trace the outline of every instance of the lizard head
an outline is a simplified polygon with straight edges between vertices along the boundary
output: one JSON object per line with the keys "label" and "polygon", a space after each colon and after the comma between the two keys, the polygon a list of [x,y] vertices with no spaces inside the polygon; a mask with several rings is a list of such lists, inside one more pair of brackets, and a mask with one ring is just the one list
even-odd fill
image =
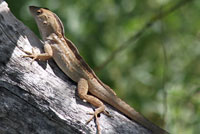
{"label": "lizard head", "polygon": [[49,9],[45,8],[38,7],[32,6],[30,6],[29,9],[34,18],[35,19],[39,29],[41,35],[44,40],[53,33],[59,36],[64,36],[64,28],[62,23],[56,14],[50,11]]}

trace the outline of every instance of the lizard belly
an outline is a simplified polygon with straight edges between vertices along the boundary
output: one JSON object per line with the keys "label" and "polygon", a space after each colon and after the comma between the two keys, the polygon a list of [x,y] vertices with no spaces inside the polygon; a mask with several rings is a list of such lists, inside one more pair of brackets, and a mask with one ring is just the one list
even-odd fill
{"label": "lizard belly", "polygon": [[60,51],[59,47],[55,45],[56,46],[52,46],[53,52],[53,58],[56,63],[63,72],[74,81],[77,82],[78,82],[81,77],[82,77],[80,72],[83,71],[79,68],[81,67],[77,67],[78,65],[75,61],[71,61],[75,59],[71,57],[73,55],[69,54],[68,54],[65,52]]}

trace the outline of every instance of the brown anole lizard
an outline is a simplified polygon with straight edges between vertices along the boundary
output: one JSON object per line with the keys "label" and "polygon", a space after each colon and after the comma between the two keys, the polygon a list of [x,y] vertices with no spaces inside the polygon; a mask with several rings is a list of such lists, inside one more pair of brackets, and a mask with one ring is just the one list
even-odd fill
{"label": "brown anole lizard", "polygon": [[[127,116],[131,119],[137,122],[149,130],[154,134],[163,134],[167,133],[167,132],[146,119],[126,103],[116,96],[115,92],[108,86],[103,83],[95,74],[94,72],[84,60],[83,60],[74,44],[68,39],[64,35],[64,28],[62,23],[56,14],[55,14],[46,8],[43,8],[32,6],[29,7],[31,13],[34,17],[36,21],[41,35],[44,42],[44,49],[45,53],[38,54],[33,51],[32,53],[28,53],[25,57],[30,57],[34,59],[43,60],[47,60],[53,58],[58,66],[60,67],[62,71],[74,81],[78,83],[78,94],[81,99],[85,100],[95,106],[96,108],[94,113],[92,113],[92,117],[87,121],[90,122],[95,117],[96,121],[98,133],[100,133],[100,129],[97,115],[103,112],[103,113],[108,114],[105,110],[105,106],[101,100],[106,102],[114,107]],[[92,95],[88,95],[89,91]]]}

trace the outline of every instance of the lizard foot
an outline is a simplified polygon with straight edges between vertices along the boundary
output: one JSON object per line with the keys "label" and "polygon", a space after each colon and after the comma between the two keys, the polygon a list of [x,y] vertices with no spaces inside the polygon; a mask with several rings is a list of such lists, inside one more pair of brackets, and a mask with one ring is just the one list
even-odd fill
{"label": "lizard foot", "polygon": [[98,114],[100,114],[102,112],[106,115],[110,117],[112,117],[109,112],[108,113],[105,109],[104,111],[95,110],[95,112],[90,113],[86,113],[92,115],[92,117],[85,123],[87,124],[93,119],[95,118],[97,127],[97,130],[98,134],[100,134],[100,127],[99,123]]}
{"label": "lizard foot", "polygon": [[23,50],[22,51],[28,55],[22,55],[23,59],[24,57],[28,57],[32,58],[31,65],[33,62],[34,61],[39,57],[37,56],[41,53],[39,52],[38,51],[37,53],[36,48],[32,48],[32,52],[30,52]]}
{"label": "lizard foot", "polygon": [[97,127],[98,134],[100,134],[100,127],[98,119],[98,114],[101,113],[95,110],[95,112],[91,113],[87,113],[93,116],[85,123],[87,124],[94,118],[95,118]]}

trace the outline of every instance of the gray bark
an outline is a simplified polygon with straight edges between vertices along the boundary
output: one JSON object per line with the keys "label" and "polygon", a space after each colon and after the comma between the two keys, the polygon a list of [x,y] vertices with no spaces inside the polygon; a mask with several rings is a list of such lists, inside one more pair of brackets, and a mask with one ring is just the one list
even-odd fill
{"label": "gray bark", "polygon": [[[35,61],[30,65],[31,59],[29,58],[22,58],[22,55],[26,55],[20,50],[23,49],[31,52],[31,47],[38,47],[42,52],[42,42],[35,36],[33,32],[26,27],[23,23],[16,19],[10,11],[6,2],[2,0],[0,0],[0,134],[13,134],[17,133],[26,134],[63,134],[76,133],[89,134],[96,133],[97,128],[94,121],[92,121],[87,125],[84,123],[91,117],[86,113],[93,112],[94,108],[88,103],[83,102],[77,95],[76,84],[67,77],[57,66],[53,60],[47,61],[49,62]],[[118,133],[135,134],[149,134],[149,131],[133,121],[130,120],[115,109],[106,104],[106,108],[113,117],[111,118],[103,114],[100,115],[100,122],[101,132],[104,134]]]}

